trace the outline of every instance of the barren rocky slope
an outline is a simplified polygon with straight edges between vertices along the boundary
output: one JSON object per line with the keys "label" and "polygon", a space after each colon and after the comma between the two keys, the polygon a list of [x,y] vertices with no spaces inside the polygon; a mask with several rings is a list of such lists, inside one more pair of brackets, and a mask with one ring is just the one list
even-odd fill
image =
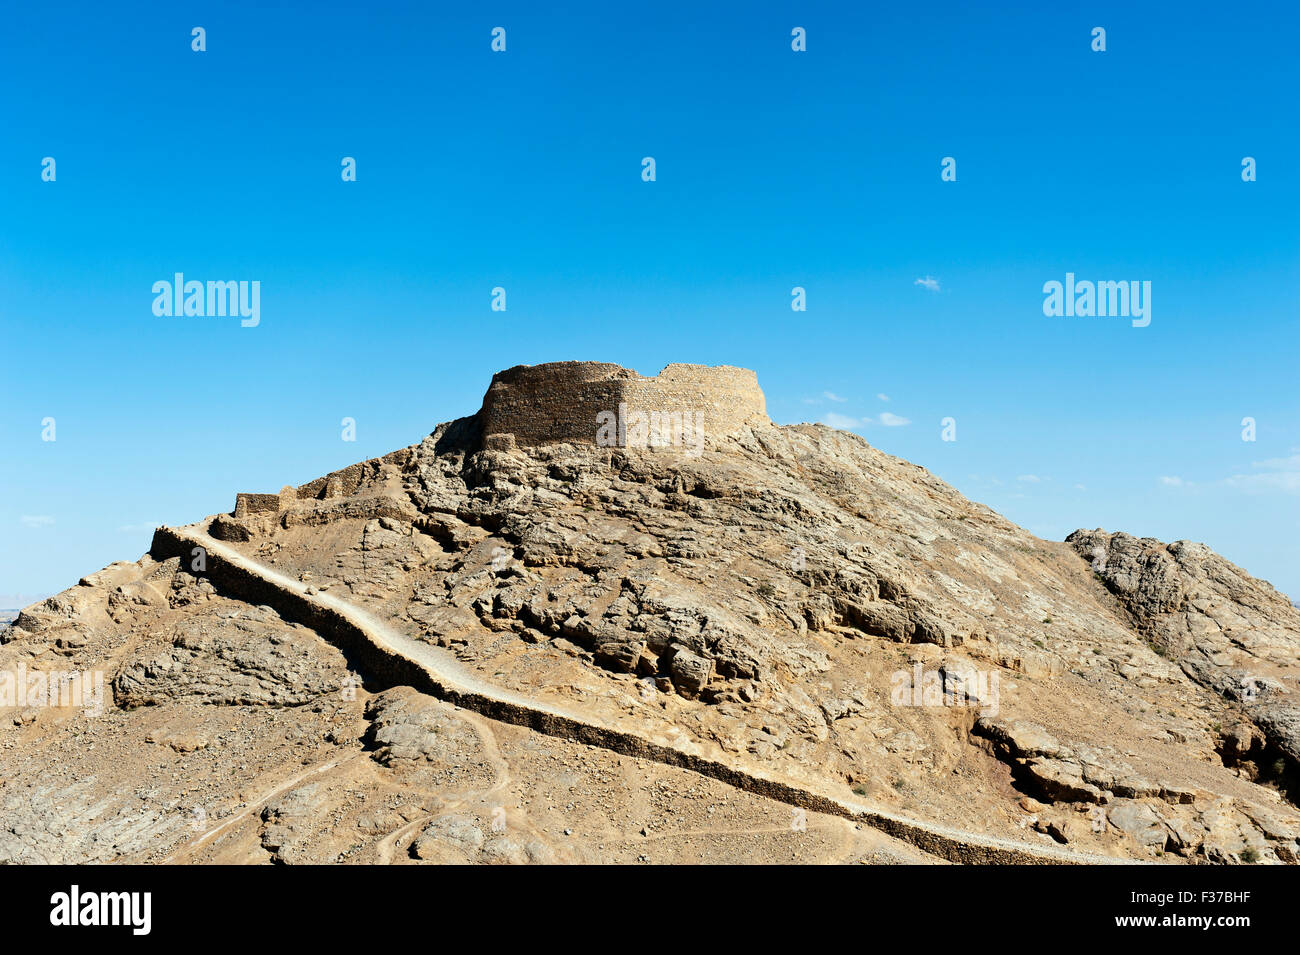
{"label": "barren rocky slope", "polygon": [[[160,534],[140,562],[116,564],[22,614],[0,648],[0,670],[103,671],[107,683],[101,716],[68,708],[14,707],[0,712],[0,861],[921,861],[1011,858],[998,845],[1047,861],[1104,857],[1160,861],[1294,862],[1297,849],[1295,664],[1300,660],[1300,610],[1203,546],[1081,531],[1062,544],[1043,541],[857,436],[816,425],[774,427],[745,397],[741,417],[687,445],[603,447],[579,440],[519,442],[485,430],[482,414],[443,425],[418,444],[271,496],[243,498],[234,512]],[[426,650],[414,655],[476,689],[474,697],[417,686],[331,622],[331,605]],[[545,400],[563,400],[574,368],[542,365],[563,374]],[[572,713],[590,732],[552,718]]]}

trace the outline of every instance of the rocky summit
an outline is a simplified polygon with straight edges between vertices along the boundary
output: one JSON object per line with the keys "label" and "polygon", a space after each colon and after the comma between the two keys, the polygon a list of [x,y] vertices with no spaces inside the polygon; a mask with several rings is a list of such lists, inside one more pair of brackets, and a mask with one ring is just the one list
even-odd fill
{"label": "rocky summit", "polygon": [[1029,862],[1294,863],[1300,847],[1300,611],[1284,596],[1202,545],[1080,529],[1063,542],[1044,541],[857,435],[818,425],[773,425],[753,371],[674,364],[652,378],[606,363],[566,362],[510,369],[495,375],[479,413],[440,426],[419,443],[275,493],[238,493],[232,510],[184,527],[159,527],[147,556],[109,566],[21,614],[0,638],[0,862]]}

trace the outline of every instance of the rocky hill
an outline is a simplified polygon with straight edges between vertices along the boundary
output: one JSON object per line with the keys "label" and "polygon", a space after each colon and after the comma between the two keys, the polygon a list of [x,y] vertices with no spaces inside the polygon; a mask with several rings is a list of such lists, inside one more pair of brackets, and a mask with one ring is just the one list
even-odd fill
{"label": "rocky hill", "polygon": [[15,706],[2,710],[0,861],[618,861],[1295,862],[1300,824],[1297,808],[1299,612],[1273,589],[1199,545],[1080,530],[1061,543],[1040,540],[916,466],[878,451],[858,436],[817,425],[773,426],[751,371],[673,365],[653,379],[601,363],[558,363],[498,373],[478,414],[440,426],[420,443],[274,494],[240,494],[233,512],[157,533],[150,555],[104,569],[22,614],[0,648],[0,671],[103,673],[103,708]]}

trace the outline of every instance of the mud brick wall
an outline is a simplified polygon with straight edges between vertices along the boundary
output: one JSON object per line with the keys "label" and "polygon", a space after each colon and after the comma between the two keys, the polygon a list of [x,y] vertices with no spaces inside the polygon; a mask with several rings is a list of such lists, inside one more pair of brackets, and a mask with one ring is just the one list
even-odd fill
{"label": "mud brick wall", "polygon": [[237,493],[236,498],[236,503],[233,517],[242,518],[254,513],[277,512],[280,506],[280,495],[274,494]]}
{"label": "mud brick wall", "polygon": [[620,404],[626,404],[628,412],[702,414],[705,433],[717,436],[736,432],[747,425],[768,423],[764,396],[753,370],[724,366],[670,364],[657,376],[645,377],[615,364],[595,362],[559,362],[530,366],[518,366],[495,374],[479,413],[485,444],[491,446],[495,435],[514,435],[515,444],[529,446],[560,442],[595,444],[600,412],[618,413]]}
{"label": "mud brick wall", "polygon": [[380,457],[354,464],[295,488],[288,486],[278,494],[237,493],[234,517],[239,518],[255,513],[283,511],[292,506],[294,501],[308,499],[327,499],[353,496],[364,481],[379,476],[384,464],[403,466],[410,457],[411,448],[403,448]]}

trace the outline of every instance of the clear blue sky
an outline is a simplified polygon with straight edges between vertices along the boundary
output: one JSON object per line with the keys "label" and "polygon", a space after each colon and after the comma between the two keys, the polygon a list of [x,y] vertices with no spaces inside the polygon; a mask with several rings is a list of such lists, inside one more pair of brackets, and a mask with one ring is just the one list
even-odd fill
{"label": "clear blue sky", "polygon": [[[0,595],[46,595],[114,559],[135,559],[148,547],[151,522],[186,523],[232,506],[236,490],[270,491],[417,441],[439,422],[475,411],[492,371],[519,363],[597,358],[653,373],[669,362],[730,363],[757,369],[774,420],[849,423],[878,447],[916,462],[1042,536],[1058,539],[1080,525],[1205,543],[1300,598],[1300,399],[1296,385],[1300,258],[1297,26],[1295,4],[1043,3],[814,4],[311,4],[11,4],[0,37],[0,393]],[[260,280],[262,322],[154,316],[152,285],[179,270],[191,278]],[[1152,281],[1152,321],[1044,317],[1042,285],[1070,271],[1082,279]],[[341,157],[357,158],[358,182],[341,182]],[[507,288],[507,312],[489,310],[492,287]],[[792,27],[807,28],[807,53],[790,50]],[[942,157],[957,159],[957,182],[940,182]],[[207,29],[207,52],[191,52],[191,27]],[[656,157],[657,182],[641,181],[641,157]],[[1258,182],[1241,181],[1242,157],[1256,157]],[[507,28],[506,53],[489,50],[494,26]],[[807,288],[808,311],[790,310],[794,285]],[[1107,29],[1107,52],[1090,50],[1092,27]],[[356,443],[340,440],[342,417],[357,419]],[[941,441],[943,417],[957,419],[957,442]],[[44,156],[56,158],[57,181],[40,181]],[[1257,419],[1257,441],[1240,440],[1244,416]],[[40,440],[45,416],[56,418],[57,441]]]}

